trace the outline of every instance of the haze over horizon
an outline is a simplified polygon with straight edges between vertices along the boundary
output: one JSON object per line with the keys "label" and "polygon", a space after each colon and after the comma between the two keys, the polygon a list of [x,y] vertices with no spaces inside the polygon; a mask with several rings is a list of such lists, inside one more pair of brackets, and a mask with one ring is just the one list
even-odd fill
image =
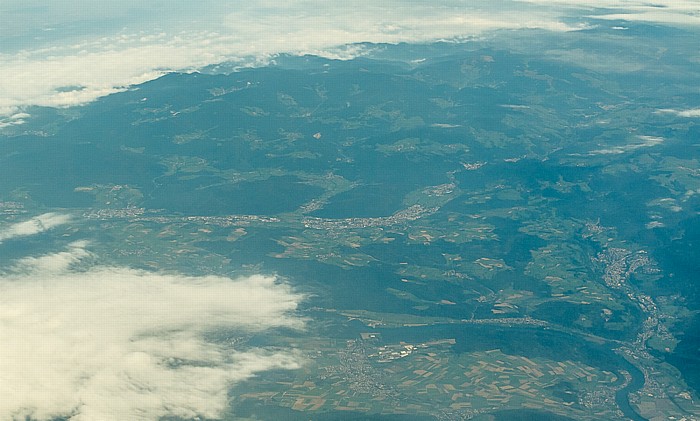
{"label": "haze over horizon", "polygon": [[688,0],[665,0],[652,5],[642,1],[575,1],[504,0],[499,2],[451,0],[438,3],[422,0],[408,3],[398,0],[380,2],[361,1],[342,3],[315,0],[283,2],[276,1],[223,3],[213,0],[194,3],[187,1],[162,2],[65,0],[48,2],[11,0],[0,5],[0,38],[3,42],[0,52],[0,118],[0,127],[20,124],[26,117],[24,110],[29,106],[65,107],[83,104],[173,71],[194,71],[210,65],[231,61],[252,65],[265,63],[277,53],[316,54],[327,57],[347,59],[364,53],[362,48],[340,48],[349,44],[368,43],[428,42],[438,40],[460,40],[498,30],[542,29],[548,31],[575,31],[593,27],[607,20],[624,20],[686,26],[700,25],[696,2]]}

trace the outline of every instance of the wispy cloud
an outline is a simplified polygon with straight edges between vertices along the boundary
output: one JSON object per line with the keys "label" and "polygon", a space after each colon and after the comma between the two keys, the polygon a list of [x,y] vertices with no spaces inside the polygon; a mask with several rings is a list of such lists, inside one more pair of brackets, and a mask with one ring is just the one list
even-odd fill
{"label": "wispy cloud", "polygon": [[700,17],[697,0],[659,0],[652,3],[644,0],[515,0],[524,3],[543,5],[549,7],[569,9],[569,13],[573,10],[587,10],[595,13],[588,16],[597,19],[618,20],[650,22],[679,25],[700,25]]}
{"label": "wispy cloud", "polygon": [[0,418],[48,420],[63,416],[74,421],[157,420],[165,416],[219,418],[227,407],[229,386],[264,370],[298,368],[301,362],[300,356],[292,350],[279,349],[239,348],[211,339],[218,329],[244,334],[279,327],[302,328],[304,323],[294,312],[302,296],[274,278],[259,275],[233,279],[217,276],[185,276],[180,274],[147,272],[122,267],[86,266],[80,262],[89,255],[84,242],[75,242],[63,252],[22,259],[0,276],[0,342]]}
{"label": "wispy cloud", "polygon": [[682,110],[672,109],[662,109],[658,110],[659,113],[672,114],[680,117],[689,118],[700,118],[700,108],[695,108],[691,109],[686,109]]}
{"label": "wispy cloud", "polygon": [[634,138],[632,142],[622,145],[614,146],[609,148],[594,150],[588,153],[590,155],[624,154],[624,153],[642,148],[650,147],[658,145],[664,142],[663,137],[640,135]]}
{"label": "wispy cloud", "polygon": [[28,220],[12,224],[8,226],[0,226],[0,242],[14,238],[35,235],[67,223],[70,221],[70,216],[61,214],[51,213],[46,213],[32,218]]}

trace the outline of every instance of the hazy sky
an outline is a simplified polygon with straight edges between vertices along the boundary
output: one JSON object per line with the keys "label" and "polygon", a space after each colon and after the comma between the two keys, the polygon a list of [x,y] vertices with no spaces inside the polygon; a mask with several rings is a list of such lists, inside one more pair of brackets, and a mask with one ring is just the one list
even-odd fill
{"label": "hazy sky", "polygon": [[622,1],[584,0],[505,0],[501,1],[465,0],[389,0],[377,1],[361,0],[337,2],[323,0],[255,1],[122,0],[118,1],[68,0],[3,0],[0,4],[0,114],[0,126],[21,122],[26,116],[16,114],[28,105],[65,106],[85,103],[129,85],[142,82],[172,70],[188,71],[212,64],[244,57],[266,58],[275,53],[315,53],[334,56],[333,48],[348,43],[371,42],[418,42],[465,37],[496,29],[540,28],[555,31],[577,30],[591,25],[591,17],[694,25],[700,23],[697,2],[693,0],[658,0],[653,7],[641,0]]}

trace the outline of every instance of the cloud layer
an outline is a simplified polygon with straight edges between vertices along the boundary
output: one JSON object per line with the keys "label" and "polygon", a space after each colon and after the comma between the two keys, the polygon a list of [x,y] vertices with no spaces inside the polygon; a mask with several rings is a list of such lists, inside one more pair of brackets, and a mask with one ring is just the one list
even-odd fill
{"label": "cloud layer", "polygon": [[65,415],[72,421],[156,420],[164,416],[217,418],[226,410],[228,389],[231,384],[248,378],[261,371],[278,368],[291,369],[299,367],[300,358],[293,350],[235,349],[230,345],[206,340],[219,329],[240,332],[257,332],[276,327],[302,328],[304,321],[292,314],[303,297],[272,277],[254,276],[232,279],[216,276],[197,277],[149,272],[117,267],[82,267],[81,260],[90,255],[81,241],[60,253],[22,259],[0,277],[0,419],[13,420],[35,419],[46,420]]}
{"label": "cloud layer", "polygon": [[378,43],[419,42],[475,36],[491,30],[534,28],[556,31],[568,31],[586,28],[590,18],[657,22],[676,25],[700,25],[695,0],[661,0],[652,5],[645,1],[629,0],[505,0],[497,2],[481,0],[416,0],[409,3],[402,0],[337,2],[317,0],[262,0],[251,3],[204,0],[195,3],[183,0],[140,2],[135,0],[103,1],[97,6],[90,0],[58,0],[48,3],[37,0],[6,0],[0,7],[0,14],[6,21],[0,27],[0,38],[6,47],[0,50],[0,128],[23,123],[25,116],[14,118],[25,107],[31,105],[62,107],[83,104],[131,85],[151,80],[168,71],[187,71],[222,62],[253,58],[264,62],[268,56],[279,53],[311,53],[334,56],[336,47],[353,43],[373,42]]}
{"label": "cloud layer", "polygon": [[[335,47],[351,43],[372,42],[417,42],[465,37],[496,29],[540,28],[559,31],[580,29],[577,25],[564,24],[557,12],[510,1],[497,5],[484,1],[444,0],[438,4],[427,0],[406,1],[392,0],[383,1],[331,2],[316,0],[296,0],[284,2],[267,0],[229,5],[211,1],[202,2],[201,7],[193,8],[192,3],[174,0],[174,4],[145,3],[128,0],[127,7],[117,8],[109,1],[101,2],[114,17],[83,0],[59,1],[48,12],[42,3],[32,10],[16,0],[11,0],[2,13],[30,23],[33,30],[17,28],[23,34],[16,49],[0,55],[0,114],[9,117],[28,105],[60,107],[82,104],[132,85],[152,79],[168,71],[186,71],[229,60],[253,57],[262,60],[276,53],[314,53],[333,56]],[[23,119],[5,119],[0,125],[19,124]],[[5,29],[0,36],[13,40]]]}

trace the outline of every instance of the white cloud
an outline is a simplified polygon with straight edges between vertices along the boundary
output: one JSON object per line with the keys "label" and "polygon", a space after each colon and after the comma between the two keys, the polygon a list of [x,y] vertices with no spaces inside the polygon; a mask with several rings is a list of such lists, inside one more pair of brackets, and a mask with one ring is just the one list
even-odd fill
{"label": "white cloud", "polygon": [[700,108],[695,108],[697,109],[682,110],[677,113],[679,116],[684,117],[691,118],[696,117],[700,117]]}
{"label": "white cloud", "polygon": [[291,369],[300,367],[301,357],[292,350],[235,349],[225,343],[215,343],[204,338],[222,328],[242,332],[258,332],[275,327],[303,328],[304,321],[293,314],[302,296],[274,278],[259,275],[234,279],[217,276],[186,276],[178,274],[149,272],[117,267],[75,267],[89,254],[84,243],[77,242],[61,253],[22,259],[0,277],[0,420],[49,419],[59,416],[68,417],[72,421],[156,420],[164,416],[218,418],[227,407],[229,386],[261,371],[278,368]]}
{"label": "white cloud", "polygon": [[700,117],[700,108],[696,108],[692,109],[681,110],[669,109],[663,109],[657,110],[661,113],[673,114],[680,117],[689,118],[696,118]]}
{"label": "white cloud", "polygon": [[47,213],[32,218],[28,220],[10,225],[6,227],[0,227],[0,242],[14,238],[34,235],[54,228],[67,223],[70,221],[70,217],[71,216],[53,213]]}
{"label": "white cloud", "polygon": [[700,24],[700,15],[687,13],[679,13],[678,9],[669,11],[661,9],[662,10],[646,10],[638,12],[616,13],[590,16],[597,19],[614,20],[634,21],[658,23],[694,26]]}
{"label": "white cloud", "polygon": [[665,227],[665,224],[663,222],[657,221],[651,221],[644,225],[648,229],[660,228]]}
{"label": "white cloud", "polygon": [[604,149],[594,150],[589,153],[589,155],[621,154],[639,149],[658,145],[664,142],[664,138],[656,136],[639,135],[631,142],[627,144]]}
{"label": "white cloud", "polygon": [[24,124],[26,118],[31,116],[27,113],[19,112],[14,114],[15,108],[8,108],[7,113],[3,113],[3,109],[0,109],[0,116],[8,114],[7,117],[0,117],[0,128]]}
{"label": "white cloud", "polygon": [[70,244],[67,251],[35,257],[31,256],[25,257],[19,260],[13,268],[14,272],[29,274],[36,274],[40,276],[50,273],[61,273],[69,270],[73,265],[77,264],[83,259],[90,256],[90,253],[84,248],[89,244],[84,241],[79,241]]}

